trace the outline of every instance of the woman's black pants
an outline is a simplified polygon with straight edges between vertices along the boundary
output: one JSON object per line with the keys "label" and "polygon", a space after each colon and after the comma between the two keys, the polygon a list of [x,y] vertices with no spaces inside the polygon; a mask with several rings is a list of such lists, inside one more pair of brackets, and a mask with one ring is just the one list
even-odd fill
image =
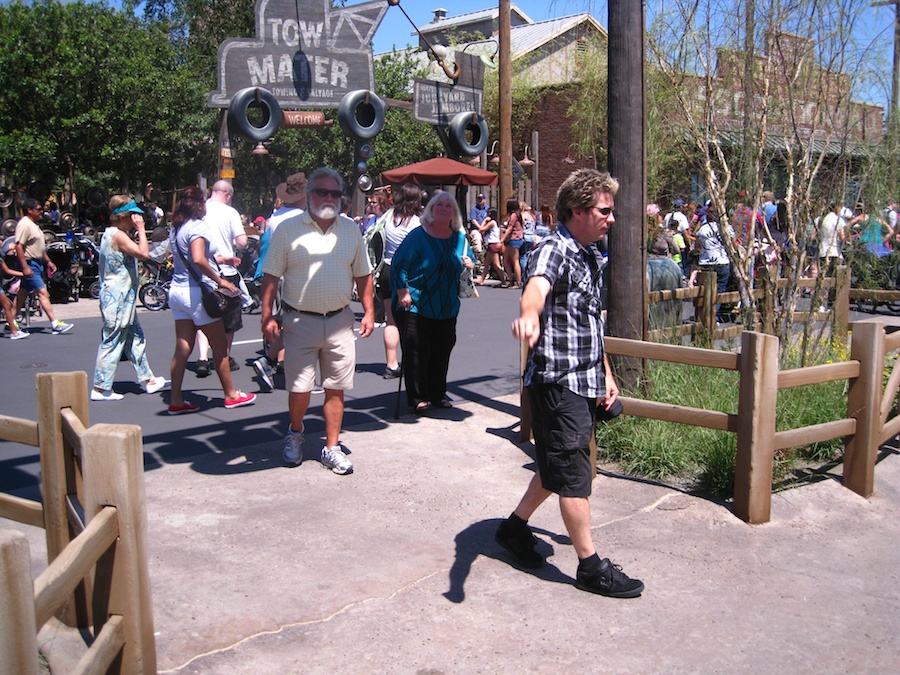
{"label": "woman's black pants", "polygon": [[441,320],[431,319],[415,313],[401,311],[395,313],[395,319],[401,336],[402,364],[409,405],[415,407],[419,402],[424,401],[437,405],[446,397],[448,371],[450,355],[456,341],[456,318]]}

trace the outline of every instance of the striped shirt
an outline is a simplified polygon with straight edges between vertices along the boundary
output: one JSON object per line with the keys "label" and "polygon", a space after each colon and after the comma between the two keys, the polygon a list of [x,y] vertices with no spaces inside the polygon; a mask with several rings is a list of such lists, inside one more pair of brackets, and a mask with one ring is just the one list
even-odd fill
{"label": "striped shirt", "polygon": [[298,310],[323,314],[341,309],[350,303],[354,278],[369,275],[371,270],[362,237],[356,224],[352,219],[339,215],[327,232],[322,232],[307,210],[298,215],[283,221],[272,234],[262,271],[267,274],[284,279],[282,296],[285,303]]}
{"label": "striped shirt", "polygon": [[541,337],[530,352],[523,378],[526,387],[536,383],[559,384],[584,397],[595,398],[606,396],[603,350],[604,328],[601,313],[601,256],[594,243],[585,248],[575,241],[561,222],[556,231],[542,240],[529,255],[525,279],[537,276],[545,277],[551,286],[540,317]]}

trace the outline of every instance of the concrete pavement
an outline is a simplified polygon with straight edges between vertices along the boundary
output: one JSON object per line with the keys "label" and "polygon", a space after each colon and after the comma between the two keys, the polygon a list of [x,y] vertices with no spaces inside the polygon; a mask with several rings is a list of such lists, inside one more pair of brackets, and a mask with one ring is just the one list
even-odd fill
{"label": "concrete pavement", "polygon": [[[150,565],[159,672],[167,673],[267,674],[300,673],[744,672],[887,673],[898,670],[900,623],[900,456],[887,451],[876,468],[876,494],[868,501],[841,487],[837,470],[822,474],[818,482],[775,495],[771,524],[750,527],[735,518],[728,506],[662,486],[604,472],[596,478],[592,502],[594,538],[599,550],[647,585],[642,598],[616,601],[578,591],[573,585],[576,562],[553,498],[531,519],[549,563],[537,572],[518,570],[492,538],[496,524],[513,509],[533,471],[531,443],[517,444],[517,397],[505,396],[388,424],[353,427],[342,435],[357,472],[337,477],[314,460],[318,447],[307,447],[307,461],[293,470],[281,466],[280,444],[271,442],[225,453],[208,453],[146,473]],[[66,658],[61,632],[43,631],[52,661]],[[43,555],[40,531],[29,532],[37,568]]]}

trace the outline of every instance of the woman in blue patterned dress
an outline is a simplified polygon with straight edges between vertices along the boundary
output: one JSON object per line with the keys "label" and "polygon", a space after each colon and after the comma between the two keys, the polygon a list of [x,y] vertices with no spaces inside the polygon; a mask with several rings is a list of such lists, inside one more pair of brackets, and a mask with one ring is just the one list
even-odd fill
{"label": "woman in blue patterned dress", "polygon": [[[101,286],[99,303],[103,322],[101,343],[98,349],[91,400],[98,401],[120,400],[124,397],[112,390],[116,369],[123,354],[133,364],[141,387],[148,393],[158,392],[167,385],[165,378],[154,376],[147,360],[145,338],[136,314],[138,283],[137,260],[149,260],[149,246],[145,230],[143,211],[130,196],[118,195],[110,199],[111,224],[105,231],[101,240],[99,270]],[[137,243],[130,237],[132,230],[137,236]]]}

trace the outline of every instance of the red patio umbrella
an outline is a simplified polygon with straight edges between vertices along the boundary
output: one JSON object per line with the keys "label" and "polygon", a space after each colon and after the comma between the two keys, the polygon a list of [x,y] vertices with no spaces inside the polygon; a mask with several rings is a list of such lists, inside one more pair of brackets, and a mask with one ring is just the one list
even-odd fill
{"label": "red patio umbrella", "polygon": [[411,182],[421,185],[458,185],[475,186],[498,185],[498,174],[444,157],[438,157],[387,171],[381,173],[382,182],[386,184],[399,184]]}

